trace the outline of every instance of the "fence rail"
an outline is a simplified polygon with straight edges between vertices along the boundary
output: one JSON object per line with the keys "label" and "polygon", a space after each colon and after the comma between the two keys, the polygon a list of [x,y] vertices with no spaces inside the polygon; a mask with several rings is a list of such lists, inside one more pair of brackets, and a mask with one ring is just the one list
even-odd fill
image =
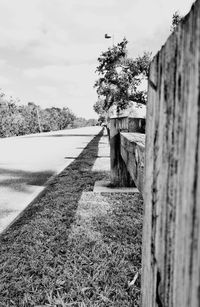
{"label": "fence rail", "polygon": [[145,134],[137,133],[120,133],[120,146],[121,146],[120,150],[121,156],[123,160],[130,175],[139,191],[143,194],[144,188],[144,172],[145,150]]}

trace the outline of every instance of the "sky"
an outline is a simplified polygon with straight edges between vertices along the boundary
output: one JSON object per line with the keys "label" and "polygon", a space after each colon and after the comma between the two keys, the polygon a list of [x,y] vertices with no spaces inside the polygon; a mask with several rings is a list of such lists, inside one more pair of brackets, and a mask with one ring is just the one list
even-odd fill
{"label": "sky", "polygon": [[97,99],[97,95],[93,86],[95,81],[99,77],[94,73],[98,64],[97,59],[101,53],[111,47],[113,42],[104,38],[106,33],[114,37],[114,44],[119,43],[125,36],[129,42],[128,47],[129,56],[133,58],[142,55],[144,51],[149,51],[155,54],[165,42],[170,33],[170,27],[173,13],[178,10],[181,15],[188,13],[193,2],[189,0],[57,0],[0,0],[0,88],[8,96],[21,99],[20,105],[29,102],[34,102],[42,107],[68,107],[78,116],[89,118],[97,117],[93,110],[93,105]]}

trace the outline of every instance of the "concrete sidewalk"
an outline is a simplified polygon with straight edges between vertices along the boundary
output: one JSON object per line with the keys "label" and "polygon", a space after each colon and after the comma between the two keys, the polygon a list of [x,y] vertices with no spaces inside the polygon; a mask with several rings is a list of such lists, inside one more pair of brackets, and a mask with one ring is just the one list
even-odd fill
{"label": "concrete sidewalk", "polygon": [[13,137],[0,139],[1,152],[0,155],[0,232],[2,232],[18,215],[46,186],[49,179],[59,173],[69,165],[73,161],[74,161],[92,139],[99,133],[102,128],[97,126],[95,127],[89,127],[65,130],[46,133],[27,135],[19,137]]}
{"label": "concrete sidewalk", "polygon": [[110,172],[110,150],[108,138],[107,134],[105,129],[104,128],[104,133],[99,142],[98,149],[98,153],[97,158],[92,169],[94,171],[103,171]]}

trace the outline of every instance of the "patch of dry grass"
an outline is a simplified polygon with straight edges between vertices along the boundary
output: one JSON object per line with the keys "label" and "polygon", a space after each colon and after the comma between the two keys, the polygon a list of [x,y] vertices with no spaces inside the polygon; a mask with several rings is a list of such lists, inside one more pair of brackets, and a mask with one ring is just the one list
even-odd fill
{"label": "patch of dry grass", "polygon": [[0,307],[25,306],[63,306],[84,307],[139,306],[140,288],[140,277],[138,277],[134,285],[130,288],[129,283],[140,269],[141,261],[142,200],[139,194],[132,195],[118,194],[95,194],[91,193],[95,181],[105,178],[108,174],[102,173],[96,173],[91,171],[97,152],[97,147],[99,140],[99,135],[90,143],[77,159],[68,166],[58,177],[53,180],[42,196],[29,206],[19,220],[0,237]]}

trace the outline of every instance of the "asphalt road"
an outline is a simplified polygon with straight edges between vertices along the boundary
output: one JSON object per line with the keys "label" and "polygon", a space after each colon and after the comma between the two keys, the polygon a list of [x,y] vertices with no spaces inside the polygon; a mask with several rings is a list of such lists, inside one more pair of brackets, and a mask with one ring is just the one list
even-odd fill
{"label": "asphalt road", "polygon": [[93,138],[97,134],[101,131],[101,127],[88,127],[84,128],[65,130],[48,133],[45,133],[0,139],[0,232],[2,232],[10,223],[44,188],[48,179],[53,175],[57,174],[70,164],[81,152]]}

